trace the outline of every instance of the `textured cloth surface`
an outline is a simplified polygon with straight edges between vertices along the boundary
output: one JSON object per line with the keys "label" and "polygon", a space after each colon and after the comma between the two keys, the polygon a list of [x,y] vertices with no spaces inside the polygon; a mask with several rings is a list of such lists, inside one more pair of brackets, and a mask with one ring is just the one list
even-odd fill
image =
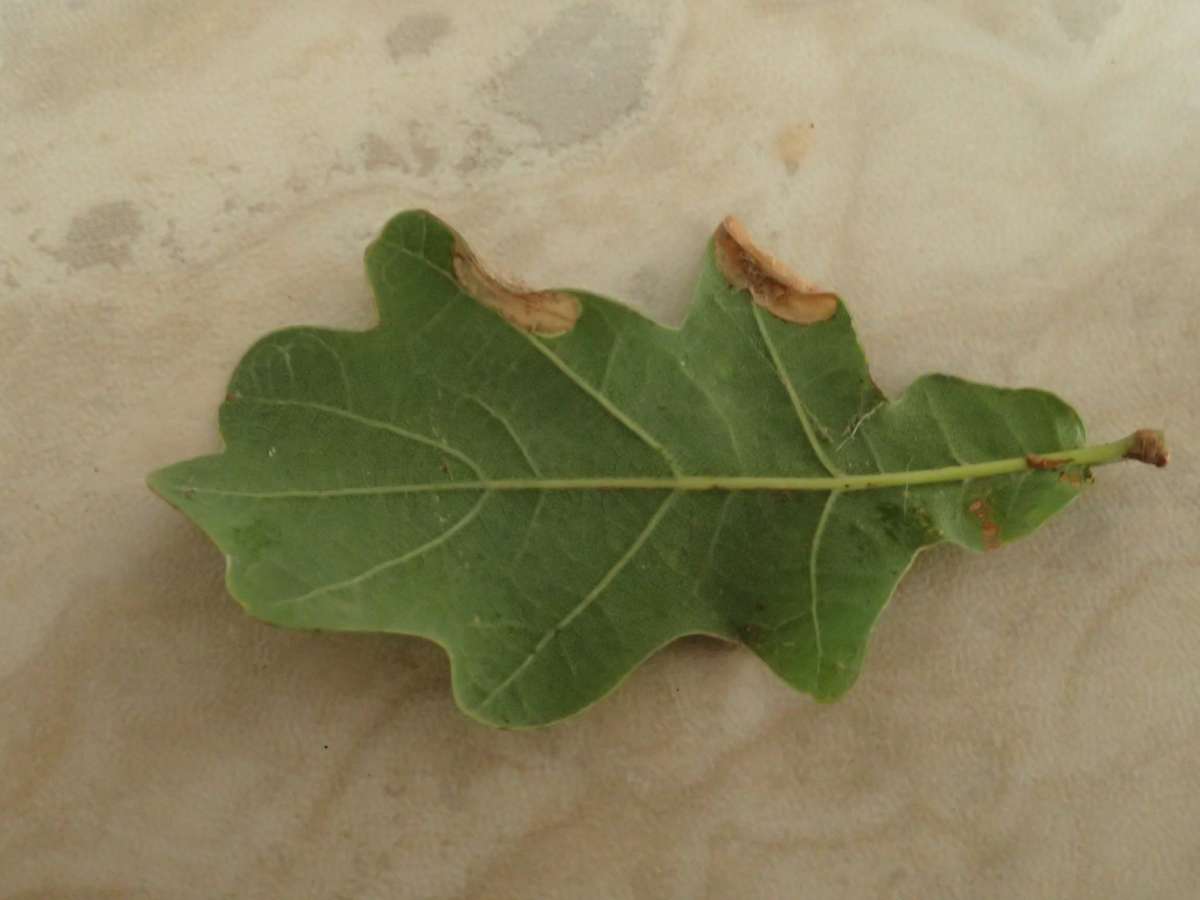
{"label": "textured cloth surface", "polygon": [[[10,0],[0,10],[0,895],[5,898],[770,898],[923,897],[1187,898],[1200,882],[1200,619],[1198,555],[1200,418],[1200,4],[1122,0],[827,2],[337,3]],[[215,411],[234,363],[257,336],[294,323],[366,328],[374,317],[360,254],[391,213],[421,205],[449,220],[498,268],[535,285],[575,285],[622,298],[665,323],[681,320],[709,233],[725,213],[739,213],[762,245],[849,303],[878,383],[891,394],[928,369],[1057,391],[1080,410],[1095,441],[1165,426],[1176,454],[1164,472],[1130,464],[1099,469],[1094,490],[1032,538],[983,557],[942,548],[921,556],[882,618],[859,683],[841,703],[821,706],[783,686],[750,652],[695,638],[667,647],[596,708],[552,730],[501,734],[472,723],[453,708],[444,654],[420,639],[290,633],[250,620],[224,592],[221,553],[142,484],[149,469],[218,448]]]}

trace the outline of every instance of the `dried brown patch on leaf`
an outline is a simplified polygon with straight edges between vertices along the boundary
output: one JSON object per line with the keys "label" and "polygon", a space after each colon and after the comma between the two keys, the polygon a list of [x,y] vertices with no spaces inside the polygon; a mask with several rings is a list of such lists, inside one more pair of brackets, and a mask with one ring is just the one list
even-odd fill
{"label": "dried brown patch on leaf", "polygon": [[719,226],[714,237],[717,263],[723,275],[733,286],[749,291],[755,303],[780,319],[798,324],[811,324],[827,320],[837,312],[837,295],[824,291],[803,279],[772,255],[760,249],[751,241],[745,228],[736,217],[729,216]]}
{"label": "dried brown patch on leaf", "polygon": [[1146,429],[1140,429],[1134,433],[1130,448],[1125,454],[1125,458],[1137,460],[1160,467],[1167,466],[1169,459],[1169,452],[1166,446],[1165,438],[1162,432]]}
{"label": "dried brown patch on leaf", "polygon": [[533,291],[502,281],[485,270],[475,255],[461,238],[456,236],[454,252],[454,269],[456,277],[465,290],[483,305],[497,312],[516,328],[544,337],[565,334],[573,327],[581,312],[579,300],[569,293],[549,290]]}
{"label": "dried brown patch on leaf", "polygon": [[987,500],[980,498],[975,500],[968,506],[968,510],[977,520],[980,524],[982,543],[985,550],[995,550],[1001,545],[999,526],[992,517],[993,510]]}
{"label": "dried brown patch on leaf", "polygon": [[1065,461],[1060,459],[1052,459],[1036,454],[1031,453],[1026,455],[1025,460],[1029,468],[1037,470],[1052,470],[1060,468],[1067,464]]}

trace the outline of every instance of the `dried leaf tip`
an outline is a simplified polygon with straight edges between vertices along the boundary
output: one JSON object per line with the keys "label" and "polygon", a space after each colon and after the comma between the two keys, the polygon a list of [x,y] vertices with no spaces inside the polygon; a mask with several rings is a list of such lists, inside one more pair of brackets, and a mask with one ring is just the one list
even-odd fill
{"label": "dried leaf tip", "polygon": [[1159,467],[1165,467],[1169,461],[1169,452],[1166,446],[1165,437],[1162,432],[1149,429],[1140,429],[1131,436],[1128,450],[1124,454],[1125,458],[1141,461]]}
{"label": "dried leaf tip", "polygon": [[482,304],[498,313],[516,328],[541,336],[558,336],[570,331],[580,316],[581,308],[577,297],[565,292],[548,290],[532,291],[503,281],[487,272],[462,238],[456,235],[453,256],[455,276],[466,292]]}
{"label": "dried leaf tip", "polygon": [[735,287],[748,290],[755,303],[778,318],[798,324],[812,324],[830,319],[837,311],[837,297],[804,280],[775,257],[759,248],[753,243],[741,222],[735,216],[727,216],[718,228],[714,236],[717,264],[725,278]]}

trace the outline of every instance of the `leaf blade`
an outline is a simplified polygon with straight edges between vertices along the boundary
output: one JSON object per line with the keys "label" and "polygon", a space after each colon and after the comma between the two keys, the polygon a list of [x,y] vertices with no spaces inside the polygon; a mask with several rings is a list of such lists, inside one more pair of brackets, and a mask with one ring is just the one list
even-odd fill
{"label": "leaf blade", "polygon": [[[665,328],[612,301],[579,291],[521,292],[486,273],[458,235],[426,212],[396,216],[366,251],[366,266],[380,309],[380,325],[362,333],[288,328],[260,340],[237,367],[220,416],[225,452],[168,467],[150,476],[150,486],[198,523],[229,557],[228,588],[253,615],[289,627],[402,632],[433,639],[450,655],[454,696],[466,713],[496,726],[533,726],[569,716],[615,688],[642,660],[678,636],[701,633],[744,642],[789,684],[827,700],[842,694],[857,677],[873,625],[917,552],[943,539],[985,550],[1032,531],[1085,488],[1086,466],[1030,469],[1024,455],[1070,452],[1084,441],[1083,425],[1070,407],[1045,392],[996,388],[945,376],[924,376],[892,402],[875,386],[843,303],[809,290],[756,250],[745,250],[743,279],[717,253],[729,232],[710,243],[692,309],[680,330]],[[805,304],[806,325],[776,317],[789,304]]]}

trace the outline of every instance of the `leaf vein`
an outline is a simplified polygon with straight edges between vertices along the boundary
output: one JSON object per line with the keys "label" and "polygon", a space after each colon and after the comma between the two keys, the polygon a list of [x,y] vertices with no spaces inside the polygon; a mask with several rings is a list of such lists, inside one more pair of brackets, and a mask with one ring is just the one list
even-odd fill
{"label": "leaf vein", "polygon": [[312,331],[305,331],[300,334],[307,337],[315,342],[329,353],[338,366],[345,396],[345,407],[348,411],[353,409],[350,380],[344,361],[339,353],[333,347],[317,334]]}
{"label": "leaf vein", "polygon": [[824,655],[819,612],[818,569],[818,559],[827,523],[839,492],[831,491],[823,507],[814,536],[810,553],[809,566],[812,622],[816,649],[816,681],[819,686]]}
{"label": "leaf vein", "polygon": [[315,588],[305,593],[279,602],[275,608],[289,608],[322,595],[354,586],[432,550],[446,542],[472,522],[477,516],[491,493],[485,490],[471,509],[460,518],[451,526],[426,542],[402,554],[371,567],[352,577]]}
{"label": "leaf vein", "polygon": [[512,685],[535,660],[554,637],[591,606],[603,593],[647,542],[669,509],[678,494],[672,491],[663,501],[638,535],[623,554],[580,602],[573,607],[556,625],[546,631],[531,651],[517,667],[494,688],[480,703],[478,709],[483,710]]}
{"label": "leaf vein", "polygon": [[516,329],[536,349],[586,394],[594,400],[598,405],[661,456],[671,473],[678,477],[682,472],[664,446],[631,417],[593,387],[536,337],[520,329]]}
{"label": "leaf vein", "polygon": [[404,428],[394,423],[366,416],[338,407],[316,402],[277,398],[269,398],[250,396],[240,396],[239,401],[252,402],[261,404],[304,408],[337,416],[364,426],[390,432],[402,437],[440,450],[454,456],[470,468],[480,480],[484,479],[482,469],[467,455],[449,444]]}
{"label": "leaf vein", "polygon": [[832,475],[844,474],[827,456],[815,432],[813,421],[797,393],[794,386],[785,371],[779,354],[762,318],[759,306],[755,305],[753,311],[760,335],[769,353],[776,373],[790,400],[797,417],[812,448],[822,466]]}

